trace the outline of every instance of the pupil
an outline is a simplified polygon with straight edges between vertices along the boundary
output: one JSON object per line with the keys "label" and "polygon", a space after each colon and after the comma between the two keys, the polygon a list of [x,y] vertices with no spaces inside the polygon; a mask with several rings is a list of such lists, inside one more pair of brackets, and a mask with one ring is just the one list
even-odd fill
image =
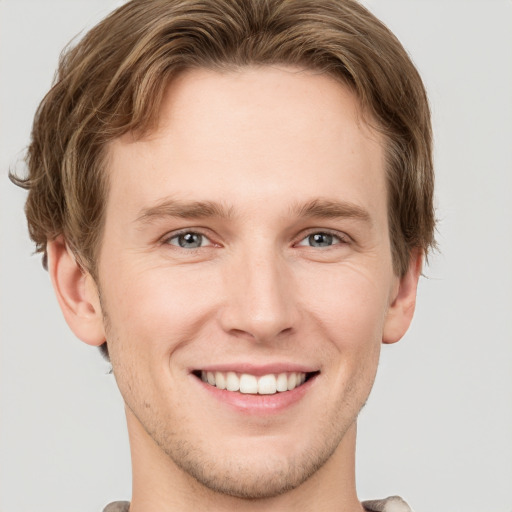
{"label": "pupil", "polygon": [[332,235],[325,233],[315,233],[317,234],[310,235],[309,240],[311,245],[317,247],[323,247],[332,245],[333,237]]}
{"label": "pupil", "polygon": [[180,236],[178,240],[180,246],[184,248],[192,248],[201,247],[202,235],[195,233],[187,233]]}

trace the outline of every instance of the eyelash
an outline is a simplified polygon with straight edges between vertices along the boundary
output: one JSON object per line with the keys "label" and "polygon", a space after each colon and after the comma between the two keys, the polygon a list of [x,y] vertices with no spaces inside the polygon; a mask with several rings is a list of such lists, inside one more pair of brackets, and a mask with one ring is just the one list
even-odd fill
{"label": "eyelash", "polygon": [[[179,232],[174,233],[170,236],[166,236],[163,240],[163,244],[169,245],[189,251],[195,251],[203,248],[218,245],[212,242],[208,236],[201,232],[196,230],[184,230]],[[350,243],[350,239],[346,234],[327,230],[313,230],[301,237],[300,240],[293,245],[295,246],[317,248],[324,248],[324,250],[334,246],[346,244]],[[186,248],[179,245],[179,243],[173,243],[170,241],[177,239],[183,235],[197,235],[210,242],[205,246]],[[315,235],[327,235],[338,241],[323,247],[317,247],[300,243]]]}
{"label": "eyelash", "polygon": [[323,246],[327,249],[337,245],[349,244],[349,240],[348,236],[343,233],[328,231],[330,230],[313,230],[300,239],[299,243],[296,245],[314,248],[322,248],[320,247],[316,247],[308,245],[303,245],[300,243],[306,240],[315,235],[326,235],[333,238],[333,239],[337,239],[337,243],[332,243],[332,245],[327,246]]}
{"label": "eyelash", "polygon": [[172,243],[171,241],[185,235],[197,235],[205,239],[210,243],[206,246],[212,246],[217,245],[212,242],[208,236],[203,233],[199,231],[189,230],[183,230],[183,231],[175,233],[170,236],[166,236],[163,241],[164,244],[171,245],[184,250],[192,251],[200,249],[206,247],[204,246],[189,248],[182,247],[178,244]]}

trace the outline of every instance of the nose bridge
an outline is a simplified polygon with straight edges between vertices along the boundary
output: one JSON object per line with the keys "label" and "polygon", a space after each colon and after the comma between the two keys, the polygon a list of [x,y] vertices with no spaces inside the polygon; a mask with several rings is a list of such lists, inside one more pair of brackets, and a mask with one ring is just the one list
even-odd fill
{"label": "nose bridge", "polygon": [[239,335],[243,334],[259,341],[270,340],[283,333],[292,331],[296,320],[293,286],[293,280],[285,262],[279,252],[269,243],[261,243],[252,246],[237,255],[233,274],[229,276],[226,288],[228,294],[223,315],[223,329]]}

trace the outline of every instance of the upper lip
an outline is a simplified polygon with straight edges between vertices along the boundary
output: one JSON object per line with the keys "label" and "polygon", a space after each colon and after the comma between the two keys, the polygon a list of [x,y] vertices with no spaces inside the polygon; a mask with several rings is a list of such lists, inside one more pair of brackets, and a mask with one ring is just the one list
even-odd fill
{"label": "upper lip", "polygon": [[310,373],[319,371],[319,368],[313,366],[293,363],[279,362],[269,364],[259,365],[252,363],[239,362],[241,363],[238,363],[207,364],[207,365],[191,369],[191,372],[201,371],[222,372],[226,373],[230,372],[250,374],[256,376],[261,376],[270,374],[291,373]]}

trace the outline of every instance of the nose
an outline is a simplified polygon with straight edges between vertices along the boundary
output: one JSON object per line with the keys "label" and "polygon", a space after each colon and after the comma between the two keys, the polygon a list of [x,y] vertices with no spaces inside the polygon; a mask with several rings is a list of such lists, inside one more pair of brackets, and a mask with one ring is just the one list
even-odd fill
{"label": "nose", "polygon": [[261,343],[273,342],[293,333],[296,329],[298,318],[297,298],[292,273],[285,261],[271,250],[257,251],[252,250],[249,254],[240,255],[235,263],[231,260],[230,268],[226,270],[224,288],[226,294],[223,307],[220,315],[220,319],[223,330],[231,335],[248,339]]}

